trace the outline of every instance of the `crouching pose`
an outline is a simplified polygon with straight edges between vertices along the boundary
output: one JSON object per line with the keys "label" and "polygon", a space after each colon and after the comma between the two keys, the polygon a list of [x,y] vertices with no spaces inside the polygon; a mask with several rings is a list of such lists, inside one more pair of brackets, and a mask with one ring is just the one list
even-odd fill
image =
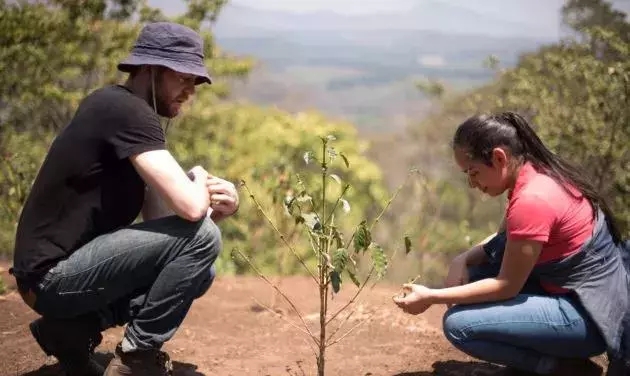
{"label": "crouching pose", "polygon": [[548,150],[525,120],[517,114],[508,112],[494,115],[472,116],[457,128],[453,142],[455,160],[468,178],[470,186],[494,197],[507,192],[508,203],[503,223],[495,236],[458,256],[452,261],[444,289],[432,289],[416,284],[402,287],[405,293],[395,299],[396,304],[407,313],[420,314],[433,304],[445,304],[450,307],[444,316],[443,327],[446,338],[458,349],[475,358],[507,366],[508,370],[523,371],[538,374],[578,374],[587,370],[589,364],[599,371],[587,358],[607,352],[610,360],[608,375],[627,375],[629,371],[630,349],[629,278],[628,243],[623,243],[612,213],[585,176]]}
{"label": "crouching pose", "polygon": [[[19,220],[12,272],[25,302],[42,316],[29,325],[33,335],[45,353],[55,356],[68,376],[166,375],[170,373],[168,356],[160,349],[175,333],[195,300],[208,290],[214,279],[213,265],[221,249],[221,234],[215,222],[236,212],[239,200],[233,183],[211,176],[203,167],[195,167],[186,174],[168,151],[159,116],[174,118],[199,83],[212,83],[203,63],[202,38],[191,29],[178,24],[159,22],[144,26],[130,56],[117,67],[130,74],[126,84],[108,86],[94,91],[83,100],[70,123],[55,139],[38,174]],[[121,325],[128,325],[106,371],[92,359],[93,350],[102,341],[102,330]],[[141,213],[143,221],[134,223]]]}

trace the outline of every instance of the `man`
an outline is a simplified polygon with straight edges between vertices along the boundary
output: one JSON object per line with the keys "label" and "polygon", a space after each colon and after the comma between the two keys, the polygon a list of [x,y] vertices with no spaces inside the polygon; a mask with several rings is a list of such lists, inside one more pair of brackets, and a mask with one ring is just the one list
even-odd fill
{"label": "man", "polygon": [[[118,65],[119,70],[130,73],[127,83],[96,90],[83,100],[70,123],[55,139],[41,168],[22,212],[17,231],[13,273],[24,301],[42,316],[29,325],[34,337],[45,352],[56,357],[68,375],[165,375],[169,373],[168,356],[159,349],[172,337],[185,317],[193,301],[208,290],[214,278],[213,265],[221,249],[221,233],[214,222],[236,213],[240,199],[233,184],[212,176],[199,165],[186,174],[165,147],[165,135],[158,117],[174,118],[195,90],[195,85],[212,82],[203,63],[203,41],[192,29],[177,24],[160,22],[146,25],[142,30],[129,57]],[[91,355],[102,339],[101,331],[125,323],[127,328],[106,371],[92,359]],[[143,222],[132,224],[141,213]]]}

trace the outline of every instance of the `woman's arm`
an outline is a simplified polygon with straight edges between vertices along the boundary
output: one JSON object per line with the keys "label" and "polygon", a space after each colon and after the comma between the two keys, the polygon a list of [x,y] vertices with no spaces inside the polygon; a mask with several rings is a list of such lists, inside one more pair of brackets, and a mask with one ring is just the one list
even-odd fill
{"label": "woman's arm", "polygon": [[[526,240],[508,240],[499,275],[495,278],[489,278],[461,286],[431,290],[431,304],[469,304],[508,299],[517,295],[524,285],[540,254],[542,246],[542,242]],[[470,252],[469,256],[474,260],[475,254],[474,247]]]}
{"label": "woman's arm", "polygon": [[479,265],[487,261],[488,257],[486,253],[483,248],[483,244],[479,244],[474,246],[468,250],[455,257],[456,261],[462,262],[467,266],[474,266]]}
{"label": "woman's arm", "polygon": [[487,261],[488,259],[487,255],[483,247],[487,243],[492,239],[499,233],[505,231],[505,216],[504,216],[499,226],[498,231],[490,235],[484,239],[476,245],[464,252],[455,257],[454,261],[462,262],[467,266],[476,266],[481,264]]}

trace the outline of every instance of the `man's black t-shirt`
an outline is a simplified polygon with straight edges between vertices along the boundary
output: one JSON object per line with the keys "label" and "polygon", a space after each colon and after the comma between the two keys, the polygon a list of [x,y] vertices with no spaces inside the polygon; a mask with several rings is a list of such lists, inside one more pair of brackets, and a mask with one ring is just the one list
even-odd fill
{"label": "man's black t-shirt", "polygon": [[135,95],[125,87],[117,85],[96,90],[83,100],[71,122],[60,133],[53,142],[43,163],[22,212],[17,229],[13,273],[24,285],[35,282],[59,261],[67,257],[80,247],[98,236],[131,224],[139,214],[143,204],[145,184],[133,167],[128,157],[145,151],[165,149],[165,137],[157,115],[146,101]]}

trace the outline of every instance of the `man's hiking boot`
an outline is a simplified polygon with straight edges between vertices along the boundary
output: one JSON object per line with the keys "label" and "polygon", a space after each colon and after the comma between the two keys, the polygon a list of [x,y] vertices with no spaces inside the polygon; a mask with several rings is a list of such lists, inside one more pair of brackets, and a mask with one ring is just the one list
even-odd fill
{"label": "man's hiking boot", "polygon": [[33,336],[41,348],[47,355],[56,357],[67,376],[103,376],[104,368],[90,357],[102,340],[102,336],[95,320],[87,318],[78,318],[74,320],[62,320],[50,319],[42,317],[32,322],[29,327]]}
{"label": "man's hiking boot", "polygon": [[168,376],[172,375],[172,366],[168,354],[159,350],[141,350],[125,353],[123,352],[120,343],[116,348],[114,357],[109,364],[105,372],[104,376]]}
{"label": "man's hiking boot", "polygon": [[568,358],[559,360],[558,365],[556,369],[552,374],[554,376],[574,375],[577,376],[601,376],[604,372],[604,368],[590,359],[589,358],[577,359],[570,359]]}

